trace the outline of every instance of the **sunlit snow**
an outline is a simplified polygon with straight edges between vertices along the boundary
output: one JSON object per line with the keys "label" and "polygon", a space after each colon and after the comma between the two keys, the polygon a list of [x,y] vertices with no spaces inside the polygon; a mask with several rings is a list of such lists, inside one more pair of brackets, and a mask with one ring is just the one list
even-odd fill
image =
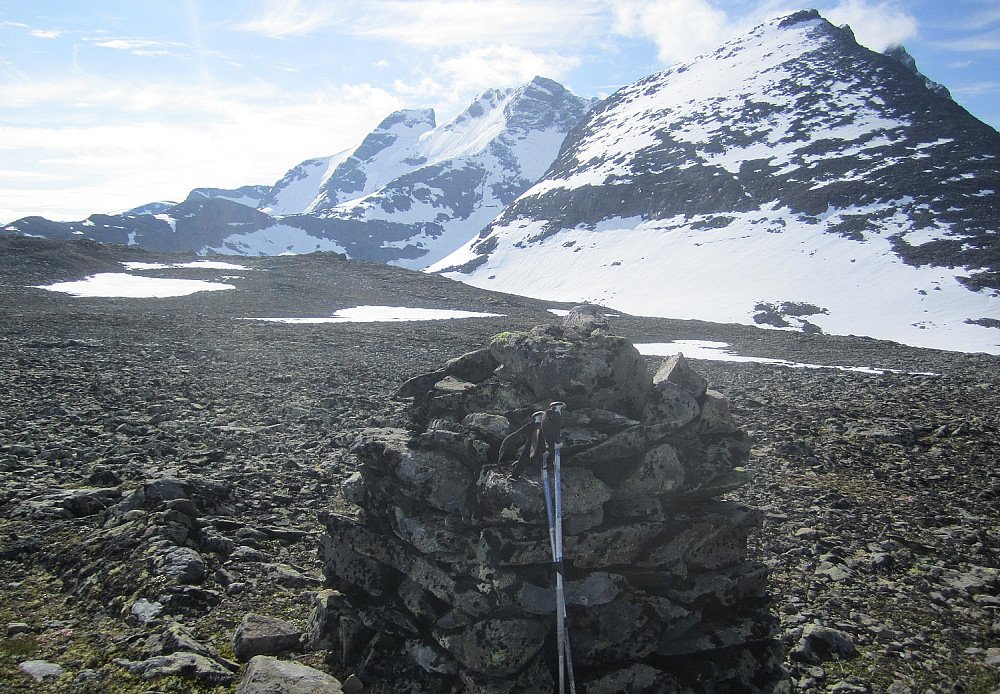
{"label": "sunlit snow", "polygon": [[[767,364],[792,368],[824,369],[877,374],[882,374],[887,372],[900,373],[900,371],[888,369],[879,369],[867,366],[833,366],[794,362],[782,359],[739,355],[728,349],[728,343],[715,341],[699,340],[677,340],[669,343],[636,343],[635,347],[643,356],[671,356],[681,353],[687,358],[714,361]],[[927,373],[922,375],[935,375]]]}
{"label": "sunlit snow", "polygon": [[[824,225],[811,223],[784,209],[729,214],[733,221],[724,228],[691,228],[696,219],[643,220],[639,218],[609,219],[590,228],[566,229],[533,243],[544,231],[544,221],[517,219],[494,235],[499,243],[486,262],[469,274],[444,273],[471,285],[552,301],[594,303],[635,315],[752,324],[757,303],[805,302],[826,310],[807,319],[828,334],[861,334],[917,346],[968,352],[1000,353],[1000,332],[964,320],[1000,315],[1000,297],[987,290],[972,292],[955,278],[968,273],[965,269],[908,265],[892,251],[891,232],[906,229],[904,220],[884,219],[885,235],[869,234],[863,243],[825,232]],[[471,243],[439,264],[460,264],[476,258]]]}
{"label": "sunlit snow", "polygon": [[154,262],[150,263],[134,261],[121,263],[129,271],[179,268],[215,269],[238,270],[246,270],[251,269],[245,266],[226,262],[205,260],[197,260],[184,263],[167,264]]}
{"label": "sunlit snow", "polygon": [[400,322],[473,318],[483,318],[502,317],[504,314],[465,311],[461,310],[433,309],[392,306],[363,305],[339,310],[327,317],[298,317],[252,318],[251,320],[292,324],[347,323]]}
{"label": "sunlit snow", "polygon": [[62,282],[36,288],[65,293],[79,297],[106,298],[167,298],[185,296],[198,292],[234,289],[234,285],[200,280],[149,277],[133,275],[128,273],[98,273],[82,280]]}

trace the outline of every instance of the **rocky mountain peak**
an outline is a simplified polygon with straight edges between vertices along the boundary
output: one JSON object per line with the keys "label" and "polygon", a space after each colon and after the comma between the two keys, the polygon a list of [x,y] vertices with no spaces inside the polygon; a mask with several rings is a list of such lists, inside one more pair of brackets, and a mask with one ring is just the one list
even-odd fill
{"label": "rocky mountain peak", "polygon": [[942,84],[932,81],[918,70],[915,60],[902,45],[895,44],[885,49],[884,54],[900,63],[911,70],[913,73],[923,80],[927,88],[939,96],[951,99],[950,91]]}
{"label": "rocky mountain peak", "polygon": [[512,130],[523,132],[554,127],[566,133],[580,120],[582,110],[596,101],[588,103],[575,95],[559,83],[547,78],[536,76],[533,80],[517,89],[514,96],[507,104],[505,110],[508,126]]}
{"label": "rocky mountain peak", "polygon": [[404,109],[396,111],[388,116],[375,128],[374,133],[385,131],[393,131],[398,128],[409,129],[417,129],[423,131],[436,127],[435,111],[431,108],[422,108],[420,109]]}
{"label": "rocky mountain peak", "polygon": [[[932,86],[897,49],[886,56],[867,49],[812,10],[769,21],[701,57],[630,84],[593,108],[570,133],[547,174],[461,250],[431,268],[487,288],[555,299],[595,302],[634,312],[740,322],[756,320],[764,306],[813,306],[812,318],[790,314],[785,324],[855,333],[862,322],[877,335],[924,345],[937,330],[942,344],[976,344],[992,352],[1000,343],[991,316],[1000,312],[999,297],[978,290],[1000,291],[996,261],[996,193],[1000,188],[1000,135]],[[692,280],[708,290],[696,308],[684,300]],[[543,267],[562,267],[562,278],[549,278]],[[885,315],[899,315],[898,325],[887,332]]]}

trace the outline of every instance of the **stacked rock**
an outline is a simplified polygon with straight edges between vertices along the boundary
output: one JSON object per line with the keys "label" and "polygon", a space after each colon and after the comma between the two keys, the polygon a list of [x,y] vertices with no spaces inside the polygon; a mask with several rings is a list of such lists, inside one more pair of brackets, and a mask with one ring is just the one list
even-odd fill
{"label": "stacked rock", "polygon": [[749,441],[733,422],[727,403],[680,355],[667,359],[651,379],[644,359],[627,339],[608,335],[601,318],[583,306],[571,312],[562,325],[497,335],[487,348],[450,360],[442,369],[407,381],[397,395],[413,398],[411,429],[367,429],[353,449],[360,468],[344,485],[345,497],[359,508],[354,515],[325,513],[321,553],[330,590],[320,596],[313,618],[314,636],[374,691],[451,692],[554,692],[556,656],[554,575],[547,515],[539,467],[512,476],[513,461],[497,461],[501,440],[555,400],[567,403],[562,418],[562,499],[568,631],[576,683],[587,694],[690,691],[749,692],[770,690],[781,676],[762,565],[746,561],[746,537],[760,520],[753,508],[716,498],[743,482],[738,469],[749,457]]}

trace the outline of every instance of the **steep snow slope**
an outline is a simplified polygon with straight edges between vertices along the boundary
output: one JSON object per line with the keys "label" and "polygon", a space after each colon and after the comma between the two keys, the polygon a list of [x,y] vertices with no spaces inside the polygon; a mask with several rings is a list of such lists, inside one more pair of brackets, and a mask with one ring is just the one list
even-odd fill
{"label": "steep snow slope", "polygon": [[381,222],[397,229],[397,238],[384,239],[383,247],[400,248],[400,256],[394,263],[418,269],[442,258],[477,233],[520,193],[541,176],[557,154],[568,130],[577,122],[589,104],[550,80],[539,78],[518,89],[486,91],[453,120],[420,136],[405,160],[415,167],[367,195],[337,205],[318,215],[330,220]]}
{"label": "steep snow slope", "polygon": [[809,11],[771,21],[708,55],[627,86],[594,109],[570,135],[548,173],[462,249],[429,268],[478,286],[556,300],[591,300],[634,313],[862,334],[920,345],[972,351],[1000,352],[1000,311],[996,204],[1000,135],[968,114],[911,66],[860,47],[849,33]]}
{"label": "steep snow slope", "polygon": [[307,160],[294,167],[266,193],[258,208],[262,212],[275,216],[303,213],[315,203],[320,191],[339,165],[351,154],[351,150],[343,150],[335,155]]}
{"label": "steep snow slope", "polygon": [[[482,92],[460,115],[438,127],[433,110],[403,110],[390,115],[355,148],[329,158],[306,161],[289,171],[271,190],[259,209],[320,239],[342,245],[351,257],[421,268],[447,255],[482,229],[508,204],[543,174],[556,155],[566,134],[591,105],[551,80],[538,77],[522,87]],[[239,252],[265,251],[249,247],[245,239],[228,247]]]}

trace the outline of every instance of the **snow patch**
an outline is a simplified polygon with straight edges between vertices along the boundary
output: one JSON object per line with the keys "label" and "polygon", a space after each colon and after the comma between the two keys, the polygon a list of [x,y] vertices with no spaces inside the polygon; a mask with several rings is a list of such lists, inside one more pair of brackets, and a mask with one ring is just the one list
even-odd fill
{"label": "snow patch", "polygon": [[35,288],[64,293],[78,297],[101,298],[167,298],[184,296],[203,291],[216,291],[234,289],[235,285],[199,280],[146,277],[127,273],[98,273],[82,280],[62,282]]}
{"label": "snow patch", "polygon": [[328,317],[301,317],[249,318],[248,320],[294,324],[401,322],[478,318],[486,318],[503,317],[504,314],[441,309],[433,309],[391,306],[364,305],[338,310]]}
{"label": "snow patch", "polygon": [[[728,349],[729,344],[724,342],[701,340],[678,340],[667,343],[636,343],[635,346],[642,356],[657,356],[668,357],[681,353],[687,358],[694,359],[740,363],[758,363],[792,368],[815,369],[829,369],[850,372],[856,372],[880,375],[886,373],[907,373],[899,370],[883,369],[866,366],[833,366],[794,362],[782,359],[739,355]],[[920,372],[914,375],[939,375],[929,372]]]}

